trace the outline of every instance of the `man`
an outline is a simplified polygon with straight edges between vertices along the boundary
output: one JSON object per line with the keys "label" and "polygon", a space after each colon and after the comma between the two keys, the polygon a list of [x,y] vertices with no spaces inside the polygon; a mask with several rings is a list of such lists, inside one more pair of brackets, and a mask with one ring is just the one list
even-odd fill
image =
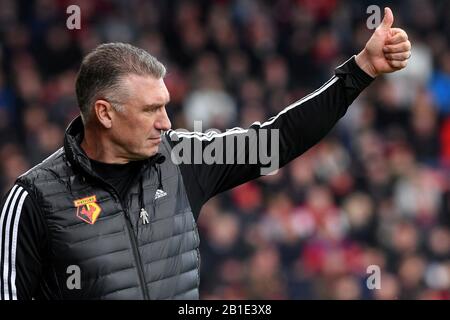
{"label": "man", "polygon": [[[234,148],[228,138],[239,138],[253,130],[258,145],[264,128],[279,138],[270,144],[271,150],[279,150],[277,155],[280,167],[302,154],[327,134],[357,96],[378,75],[406,68],[411,46],[404,30],[392,28],[393,14],[386,8],[384,20],[361,52],[337,68],[334,76],[318,90],[288,107],[265,123],[256,123],[246,130],[236,128],[221,134],[184,133],[172,131],[166,111],[170,96],[164,83],[165,67],[145,51],[125,44],[115,43],[101,45],[86,56],[81,65],[76,83],[76,92],[81,114],[69,126],[65,134],[64,146],[50,157],[18,178],[15,184],[2,201],[0,223],[0,299],[198,299],[200,258],[198,249],[199,241],[196,221],[202,205],[212,196],[262,175],[262,160],[247,164],[237,161],[241,156],[248,157],[251,147]],[[235,161],[209,164],[179,160],[173,151],[180,146],[190,146],[192,142],[200,142],[200,153],[216,142],[225,143],[225,154]],[[194,147],[189,156],[196,156]],[[184,148],[183,160],[189,149]]]}

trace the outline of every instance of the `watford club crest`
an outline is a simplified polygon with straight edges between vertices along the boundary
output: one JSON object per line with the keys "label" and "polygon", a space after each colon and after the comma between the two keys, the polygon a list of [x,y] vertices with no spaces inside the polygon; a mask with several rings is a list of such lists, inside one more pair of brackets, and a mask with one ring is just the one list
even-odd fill
{"label": "watford club crest", "polygon": [[74,201],[74,204],[77,209],[77,217],[90,224],[94,224],[96,221],[101,212],[101,208],[100,207],[96,202],[96,197],[95,195],[80,199]]}

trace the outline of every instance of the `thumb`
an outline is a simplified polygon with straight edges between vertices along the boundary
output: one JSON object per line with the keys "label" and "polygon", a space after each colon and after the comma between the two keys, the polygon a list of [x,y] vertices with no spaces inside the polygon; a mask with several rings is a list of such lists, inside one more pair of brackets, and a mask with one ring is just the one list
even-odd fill
{"label": "thumb", "polygon": [[382,21],[380,26],[382,29],[389,30],[392,26],[394,21],[394,17],[392,12],[390,8],[388,7],[386,7],[384,11],[384,16],[383,21]]}

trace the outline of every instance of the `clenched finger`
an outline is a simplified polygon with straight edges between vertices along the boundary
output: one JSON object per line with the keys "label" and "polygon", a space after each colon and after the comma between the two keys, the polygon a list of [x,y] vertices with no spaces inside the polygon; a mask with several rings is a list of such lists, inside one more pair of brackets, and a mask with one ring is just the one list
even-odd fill
{"label": "clenched finger", "polygon": [[405,33],[406,35],[406,31],[400,28],[391,28],[389,32],[390,36],[393,36],[399,33]]}
{"label": "clenched finger", "polygon": [[388,60],[401,61],[409,59],[411,55],[410,51],[406,52],[398,53],[387,53],[385,54],[385,58]]}
{"label": "clenched finger", "polygon": [[411,48],[411,44],[409,40],[406,41],[398,44],[390,45],[385,45],[383,49],[384,53],[398,53],[410,51]]}
{"label": "clenched finger", "polygon": [[389,65],[393,68],[398,70],[402,69],[406,67],[408,62],[407,60],[402,61],[388,60]]}
{"label": "clenched finger", "polygon": [[408,36],[405,31],[404,31],[401,29],[396,29],[399,31],[396,31],[392,32],[392,36],[386,41],[386,45],[391,45],[398,44],[404,42],[405,42],[408,40]]}

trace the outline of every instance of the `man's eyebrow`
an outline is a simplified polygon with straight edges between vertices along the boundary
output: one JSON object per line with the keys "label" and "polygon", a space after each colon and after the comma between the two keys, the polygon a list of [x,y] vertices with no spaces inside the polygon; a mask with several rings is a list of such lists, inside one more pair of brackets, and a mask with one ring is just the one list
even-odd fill
{"label": "man's eyebrow", "polygon": [[161,107],[167,105],[170,101],[171,100],[167,101],[168,102],[162,104],[160,103],[146,104],[142,107],[145,108],[156,108]]}

